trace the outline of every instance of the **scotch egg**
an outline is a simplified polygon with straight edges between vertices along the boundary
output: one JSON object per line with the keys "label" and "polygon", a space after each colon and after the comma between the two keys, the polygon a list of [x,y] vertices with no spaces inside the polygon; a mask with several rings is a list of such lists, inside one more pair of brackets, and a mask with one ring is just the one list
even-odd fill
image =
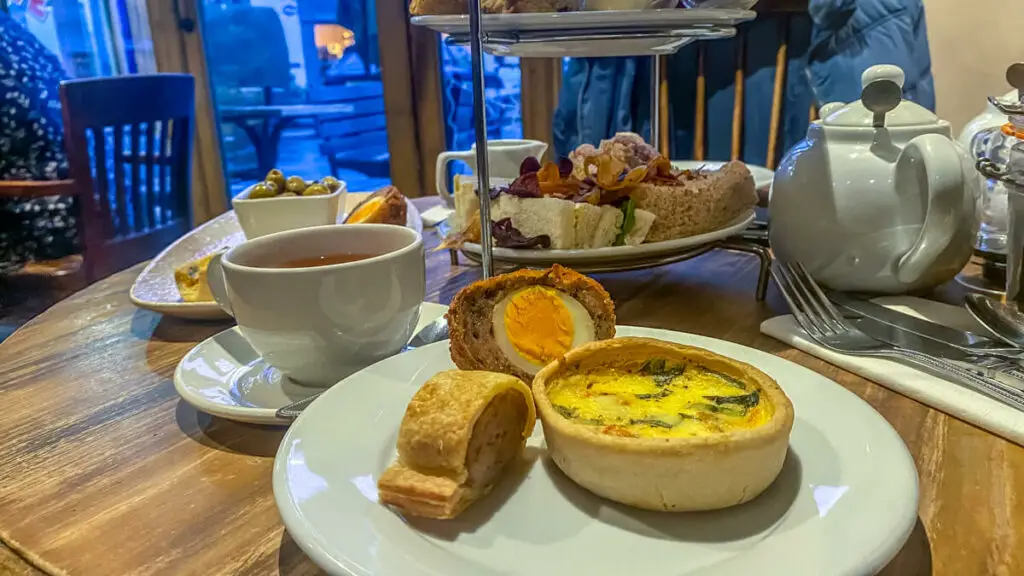
{"label": "scotch egg", "polygon": [[407,216],[406,199],[395,186],[388,186],[373,193],[354,208],[343,222],[347,224],[366,223],[373,223],[399,225],[405,225]]}
{"label": "scotch egg", "polygon": [[548,286],[529,286],[508,294],[494,307],[492,315],[492,328],[498,348],[513,365],[532,376],[550,362],[561,357],[570,350],[595,339],[594,323],[585,307],[568,294]]}
{"label": "scotch egg", "polygon": [[615,318],[614,307],[608,293],[595,281],[570,269],[557,265],[547,270],[523,270],[476,282],[462,289],[454,298],[447,314],[450,336],[451,355],[455,365],[464,370],[486,370],[514,375],[528,382],[545,365],[560,358],[573,349],[592,341],[612,338],[615,334]]}

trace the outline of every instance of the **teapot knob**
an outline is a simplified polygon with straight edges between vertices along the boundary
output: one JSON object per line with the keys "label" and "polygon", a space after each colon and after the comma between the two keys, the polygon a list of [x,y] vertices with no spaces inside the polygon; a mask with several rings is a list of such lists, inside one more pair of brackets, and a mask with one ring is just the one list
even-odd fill
{"label": "teapot knob", "polygon": [[862,89],[867,88],[869,84],[873,83],[877,80],[888,80],[898,85],[901,90],[904,86],[905,80],[905,73],[900,67],[893,65],[875,65],[864,71],[862,75]]}
{"label": "teapot knob", "polygon": [[1010,65],[1006,72],[1006,79],[1009,84],[1020,91],[1024,92],[1024,63],[1019,62]]}

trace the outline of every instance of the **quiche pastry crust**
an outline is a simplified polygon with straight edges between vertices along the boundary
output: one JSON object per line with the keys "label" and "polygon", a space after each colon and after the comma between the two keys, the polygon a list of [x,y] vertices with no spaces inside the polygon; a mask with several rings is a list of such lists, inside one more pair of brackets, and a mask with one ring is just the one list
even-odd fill
{"label": "quiche pastry crust", "polygon": [[[533,383],[534,398],[551,457],[563,472],[578,484],[600,496],[639,508],[663,511],[690,511],[719,509],[743,503],[761,494],[778,476],[786,456],[794,416],[792,404],[774,380],[753,366],[700,348],[645,338],[631,337],[592,342],[571,351],[539,372]],[[591,370],[637,366],[652,358],[698,366],[739,380],[758,389],[763,401],[770,402],[773,408],[771,418],[756,427],[694,437],[623,437],[603,433],[601,427],[574,422],[554,409],[546,390],[559,376]]]}

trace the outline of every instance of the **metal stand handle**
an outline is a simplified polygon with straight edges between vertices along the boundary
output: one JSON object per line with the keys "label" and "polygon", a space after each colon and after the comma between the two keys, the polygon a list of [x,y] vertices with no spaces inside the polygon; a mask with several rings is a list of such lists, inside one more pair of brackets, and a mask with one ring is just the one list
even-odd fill
{"label": "metal stand handle", "polygon": [[473,88],[473,110],[476,146],[476,166],[478,178],[478,193],[480,200],[481,239],[483,278],[490,278],[493,273],[490,208],[490,196],[486,113],[485,100],[483,58],[483,48],[484,35],[481,25],[482,14],[480,0],[470,0],[469,5],[471,59]]}

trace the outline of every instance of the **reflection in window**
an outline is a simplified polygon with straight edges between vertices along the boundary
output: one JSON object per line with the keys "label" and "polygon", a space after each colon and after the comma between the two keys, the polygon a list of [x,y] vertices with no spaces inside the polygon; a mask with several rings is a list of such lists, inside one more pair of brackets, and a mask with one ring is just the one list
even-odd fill
{"label": "reflection in window", "polygon": [[[475,141],[475,137],[472,119],[472,73],[470,52],[467,46],[453,46],[442,42],[442,81],[447,148],[451,150],[469,149]],[[522,138],[522,122],[520,104],[521,78],[518,58],[484,54],[484,77],[488,138]]]}
{"label": "reflection in window", "polygon": [[371,190],[390,183],[390,168],[374,0],[204,0],[202,11],[208,68],[218,110],[223,153],[232,192],[237,192],[263,177],[270,166],[312,180],[331,174],[347,182],[349,190]]}

